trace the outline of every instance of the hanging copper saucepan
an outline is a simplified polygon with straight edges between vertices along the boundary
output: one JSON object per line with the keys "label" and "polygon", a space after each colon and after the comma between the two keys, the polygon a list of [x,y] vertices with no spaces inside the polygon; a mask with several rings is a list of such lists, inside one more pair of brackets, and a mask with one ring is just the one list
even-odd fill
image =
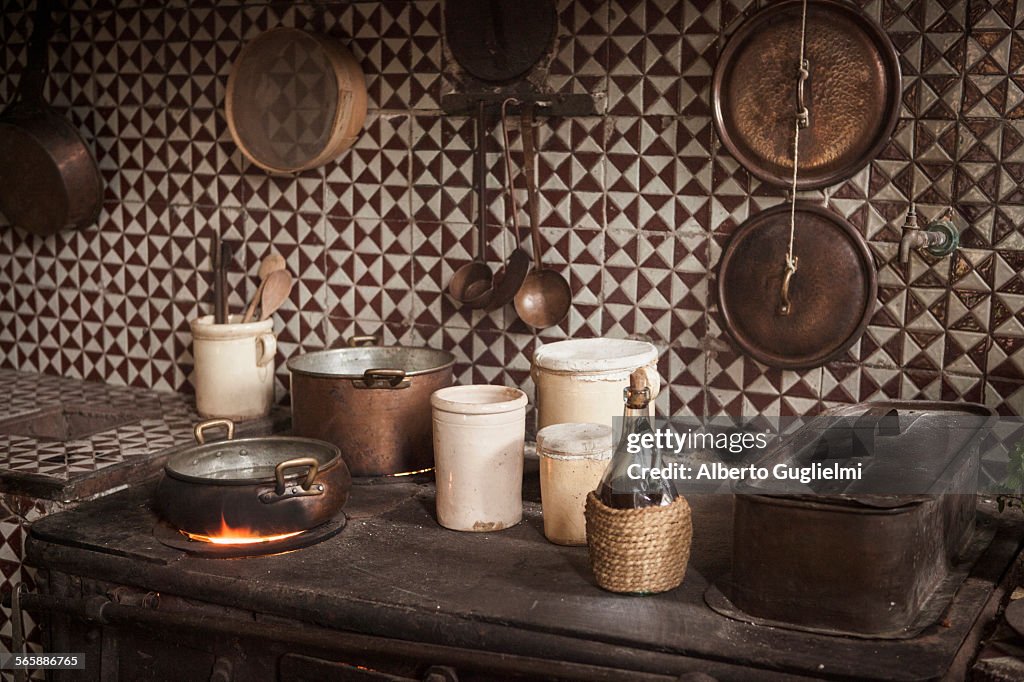
{"label": "hanging copper saucepan", "polygon": [[[338,448],[332,444],[312,439],[287,436],[277,436],[234,439],[234,423],[225,419],[213,419],[195,426],[197,445],[174,456],[167,462],[156,492],[156,508],[159,515],[177,529],[204,536],[216,536],[241,529],[263,536],[273,536],[311,529],[333,519],[347,501],[352,478]],[[206,443],[206,432],[215,427],[227,428],[227,440]]]}
{"label": "hanging copper saucepan", "polygon": [[95,159],[75,127],[43,100],[43,89],[47,76],[48,46],[51,24],[49,1],[41,0],[37,5],[28,51],[28,64],[21,78],[14,101],[0,115],[0,145],[4,161],[0,166],[0,211],[12,225],[43,236],[55,233],[63,229],[84,227],[96,221],[102,205],[102,181]]}

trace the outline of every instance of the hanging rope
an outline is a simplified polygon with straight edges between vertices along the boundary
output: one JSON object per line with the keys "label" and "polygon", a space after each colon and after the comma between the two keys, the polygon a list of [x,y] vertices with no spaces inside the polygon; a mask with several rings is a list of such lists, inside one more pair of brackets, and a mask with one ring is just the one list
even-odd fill
{"label": "hanging rope", "polygon": [[799,57],[797,75],[797,109],[794,121],[793,164],[790,203],[790,227],[788,248],[785,261],[785,270],[782,287],[779,314],[785,316],[790,314],[792,306],[789,296],[789,289],[792,277],[798,269],[798,259],[794,254],[795,230],[796,195],[798,183],[798,170],[800,130],[809,126],[809,113],[805,104],[804,91],[805,82],[809,76],[809,61],[805,55],[806,44],[807,0],[803,0],[801,18]]}

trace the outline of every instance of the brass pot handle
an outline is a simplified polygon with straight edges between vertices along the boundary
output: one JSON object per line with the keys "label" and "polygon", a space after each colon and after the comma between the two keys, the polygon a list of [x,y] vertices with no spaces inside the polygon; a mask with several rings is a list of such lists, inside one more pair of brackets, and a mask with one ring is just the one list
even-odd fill
{"label": "brass pot handle", "polygon": [[346,343],[347,347],[354,348],[364,346],[373,346],[380,345],[380,340],[378,336],[372,335],[357,335],[349,338]]}
{"label": "brass pot handle", "polygon": [[212,419],[201,422],[195,426],[193,431],[196,442],[201,445],[205,444],[206,440],[205,432],[209,429],[220,426],[225,427],[227,434],[227,440],[234,440],[235,423],[229,419],[219,418],[217,419]]}
{"label": "brass pot handle", "polygon": [[304,466],[308,467],[308,471],[305,479],[301,484],[302,490],[309,490],[313,484],[319,472],[319,463],[315,458],[309,457],[302,457],[283,461],[277,464],[275,468],[275,476],[276,482],[275,491],[278,496],[283,495],[287,487],[284,479],[286,470]]}
{"label": "brass pot handle", "polygon": [[353,379],[352,381],[354,388],[401,389],[409,387],[410,383],[406,378],[406,374],[404,370],[399,369],[379,368],[366,369],[361,379]]}
{"label": "brass pot handle", "polygon": [[798,257],[793,257],[793,268],[787,267],[783,279],[780,293],[781,301],[778,310],[778,314],[782,316],[789,316],[792,311],[792,302],[790,296],[791,279],[796,270],[795,267],[798,263]]}
{"label": "brass pot handle", "polygon": [[810,75],[809,70],[810,69],[809,60],[804,59],[798,69],[797,104],[797,121],[800,128],[805,128],[809,127],[809,112],[806,105],[805,96],[805,84]]}

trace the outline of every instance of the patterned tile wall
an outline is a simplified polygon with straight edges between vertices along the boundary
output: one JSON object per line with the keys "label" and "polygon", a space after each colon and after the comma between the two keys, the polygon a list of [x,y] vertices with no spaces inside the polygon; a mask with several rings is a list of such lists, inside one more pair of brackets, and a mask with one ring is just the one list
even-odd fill
{"label": "patterned tile wall", "polygon": [[[559,31],[546,83],[558,92],[594,94],[605,108],[602,116],[547,120],[540,126],[543,257],[570,278],[576,302],[565,323],[534,333],[509,308],[487,314],[458,308],[444,293],[449,277],[473,253],[472,122],[439,114],[440,97],[451,89],[443,37],[443,1],[213,3],[206,0],[119,2],[76,2],[59,18],[48,95],[78,125],[95,152],[107,185],[99,226],[42,239],[0,227],[0,366],[162,389],[190,390],[189,319],[209,309],[208,238],[217,233],[238,246],[231,276],[234,308],[254,289],[258,260],[273,246],[286,257],[299,282],[279,316],[280,366],[290,354],[334,345],[353,333],[381,333],[385,341],[440,346],[458,354],[458,380],[510,383],[530,391],[529,360],[536,345],[573,336],[632,336],[650,339],[662,350],[660,369],[670,385],[659,397],[659,409],[672,413],[808,413],[836,404],[881,397],[982,400],[1008,413],[1024,414],[1024,93],[1024,0],[857,0],[888,32],[900,53],[904,76],[902,119],[889,145],[857,176],[817,195],[865,232],[879,267],[879,308],[862,339],[838,362],[804,373],[767,369],[737,353],[722,330],[712,288],[716,263],[731,230],[750,215],[784,200],[783,194],[756,181],[721,148],[711,122],[710,84],[716,57],[731,31],[766,0],[558,0]],[[269,177],[243,158],[229,137],[222,107],[229,66],[245,41],[279,24],[324,30],[349,46],[366,71],[371,110],[359,143],[325,167],[287,178]],[[908,271],[897,263],[898,229],[910,199],[927,219],[951,206],[963,231],[963,251],[940,261],[915,256]],[[0,15],[0,101],[9,101],[24,59],[30,12],[15,0]],[[488,255],[495,263],[514,247],[498,188],[504,179],[496,133],[491,147]]]}

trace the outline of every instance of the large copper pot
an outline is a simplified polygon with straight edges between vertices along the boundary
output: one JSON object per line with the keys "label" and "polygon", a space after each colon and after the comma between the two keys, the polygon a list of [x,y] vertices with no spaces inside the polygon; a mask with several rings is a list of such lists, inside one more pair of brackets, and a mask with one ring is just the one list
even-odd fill
{"label": "large copper pot", "polygon": [[292,423],[294,435],[327,441],[338,446],[353,476],[379,476],[428,470],[433,467],[432,430],[430,396],[436,390],[451,385],[454,356],[449,352],[426,348],[399,346],[357,345],[373,337],[359,337],[349,340],[350,347],[309,353],[292,358],[287,364],[291,374]]}

